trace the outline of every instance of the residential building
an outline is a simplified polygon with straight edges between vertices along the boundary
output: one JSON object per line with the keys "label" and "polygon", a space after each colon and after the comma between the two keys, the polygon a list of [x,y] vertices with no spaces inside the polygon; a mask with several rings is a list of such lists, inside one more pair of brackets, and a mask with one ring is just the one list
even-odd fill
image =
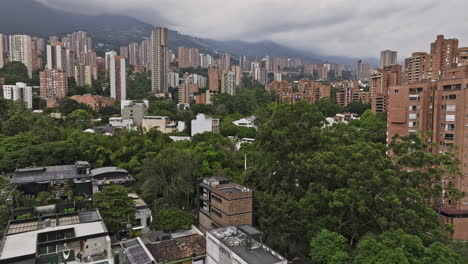
{"label": "residential building", "polygon": [[89,163],[85,161],[76,161],[75,164],[69,165],[46,166],[42,167],[16,169],[10,176],[10,183],[27,195],[36,195],[40,192],[49,192],[53,197],[67,199],[68,193],[70,189],[70,182],[72,182],[77,193],[84,197],[94,194],[96,187],[112,184],[123,184],[135,181],[127,171],[116,167],[106,167],[91,169]]}
{"label": "residential building", "polygon": [[463,47],[458,49],[458,66],[468,66],[468,47]]}
{"label": "residential building", "polygon": [[8,56],[7,57],[8,45],[7,36],[3,35],[5,34],[0,34],[0,70],[6,64]]}
{"label": "residential building", "polygon": [[167,116],[145,116],[142,121],[141,125],[143,129],[143,131],[148,131],[154,128],[155,129],[163,133],[168,134],[173,133],[178,131],[177,128],[177,121],[173,121]]}
{"label": "residential building", "polygon": [[168,81],[169,87],[175,88],[179,87],[180,82],[179,73],[175,72],[169,72],[168,75]]}
{"label": "residential building", "polygon": [[405,58],[405,79],[406,83],[411,84],[420,82],[428,79],[428,72],[429,68],[427,68],[429,64],[430,60],[430,55],[425,52],[414,52],[410,58]]}
{"label": "residential building", "polygon": [[361,60],[358,60],[356,66],[356,77],[357,79],[362,81],[369,80],[371,76],[372,72],[371,71],[371,65]]}
{"label": "residential building", "polygon": [[200,93],[202,94],[195,95],[195,103],[198,104],[211,104],[211,92],[212,91],[208,90],[204,92],[206,93]]}
{"label": "residential building", "polygon": [[[204,236],[198,233],[192,234],[188,231],[180,234],[176,233],[171,235],[172,239],[161,241],[157,241],[145,244],[145,246],[154,260],[154,263],[163,264],[184,264],[188,263],[201,264],[207,262],[204,262],[206,255],[206,240]],[[143,262],[133,262],[139,264]],[[191,235],[186,235],[185,233],[189,233]]]}
{"label": "residential building", "polygon": [[110,77],[110,66],[111,58],[117,56],[117,53],[114,51],[110,51],[105,53],[105,64],[106,74],[106,78],[109,79]]}
{"label": "residential building", "polygon": [[273,81],[268,85],[268,89],[271,93],[275,95],[277,102],[290,103],[295,103],[301,100],[305,100],[311,103],[314,103],[323,98],[330,97],[331,91],[331,87],[320,82],[311,81],[309,78],[304,78],[298,81],[298,92],[293,92],[293,84],[287,81]]}
{"label": "residential building", "polygon": [[129,61],[129,65],[138,66],[140,65],[140,52],[139,43],[133,42],[129,44],[129,49],[128,47],[129,52],[129,56],[128,61]]}
{"label": "residential building", "polygon": [[[429,135],[428,142],[435,143],[431,150],[436,154],[455,150],[453,155],[460,160],[460,169],[463,177],[442,179],[442,184],[449,182],[462,192],[468,193],[468,147],[466,140],[468,129],[466,125],[466,118],[464,110],[468,104],[468,97],[465,92],[468,85],[468,67],[445,69],[439,81],[423,82],[389,87],[387,142],[391,141],[394,135],[398,134],[403,136],[413,132],[416,133],[420,132]],[[468,196],[464,196],[458,201],[443,199],[434,202],[443,205],[437,208],[443,222],[454,226],[453,239],[468,240]]]}
{"label": "residential building", "polygon": [[230,70],[231,66],[231,55],[227,53],[225,53],[220,57],[218,66],[220,70],[220,72],[223,72],[225,70]]}
{"label": "residential building", "polygon": [[397,51],[385,50],[386,51],[381,51],[380,56],[380,64],[379,68],[382,69],[385,67],[393,65],[398,63],[397,60]]}
{"label": "residential building", "polygon": [[231,263],[254,264],[287,264],[288,262],[285,258],[264,244],[263,239],[264,234],[250,225],[241,225],[237,227],[231,226],[218,228],[207,233],[206,260],[206,264],[226,264]]}
{"label": "residential building", "polygon": [[124,128],[130,130],[132,130],[134,127],[134,123],[133,119],[125,119],[121,117],[110,117],[109,120],[109,126],[111,127],[120,128]]}
{"label": "residential building", "polygon": [[200,64],[201,68],[208,68],[214,64],[214,60],[212,56],[209,54],[200,54]]}
{"label": "residential building", "polygon": [[209,87],[210,91],[214,91],[215,92],[219,91],[219,68],[215,66],[211,66],[208,70],[209,80]]}
{"label": "residential building", "polygon": [[40,72],[40,97],[44,99],[59,99],[63,98],[67,95],[68,91],[68,85],[66,73],[55,69],[49,70],[48,69]]}
{"label": "residential building", "polygon": [[126,105],[122,102],[122,118],[124,119],[128,119],[133,120],[133,125],[135,126],[139,126],[141,125],[144,118],[144,117],[148,115],[148,105],[145,103],[139,103],[131,101],[130,103]]}
{"label": "residential building", "polygon": [[73,263],[97,261],[113,264],[114,260],[111,248],[111,240],[109,236],[108,231],[99,212],[100,211],[85,211],[69,213],[56,214],[44,216],[36,216],[23,220],[11,220],[7,227],[0,251],[0,263]]}
{"label": "residential building", "polygon": [[273,60],[273,72],[280,73],[283,69],[284,68],[288,66],[288,59],[283,57],[274,57]]}
{"label": "residential building", "polygon": [[387,112],[388,94],[388,90],[390,86],[399,85],[403,83],[402,66],[398,64],[393,64],[395,65],[388,66],[381,69],[376,69],[373,74],[371,78],[370,84],[371,104],[372,104],[371,108],[374,113],[383,112]]}
{"label": "residential building", "polygon": [[83,65],[79,64],[81,65],[76,65],[74,68],[74,75],[75,81],[77,86],[86,86],[91,87],[93,78],[92,75],[92,67],[89,65]]}
{"label": "residential building", "polygon": [[360,88],[359,84],[357,80],[355,80],[347,87],[342,88],[339,92],[336,93],[336,100],[338,104],[343,107],[347,107],[350,103],[354,102],[369,103],[371,102],[371,96],[370,92],[367,92]]}
{"label": "residential building", "polygon": [[138,196],[138,194],[134,193],[128,193],[128,197],[130,197],[133,201],[136,210],[135,215],[135,217],[132,222],[132,230],[136,231],[141,229],[142,233],[144,233],[148,232],[151,230],[149,226],[153,220],[152,213],[151,209],[148,206],[144,201],[143,199]]}
{"label": "residential building", "polygon": [[458,44],[458,39],[445,39],[443,35],[438,35],[435,42],[431,43],[430,52],[431,59],[430,63],[430,67],[428,69],[428,79],[433,80],[439,80],[441,76],[443,71],[449,69],[453,68],[457,66]]}
{"label": "residential building", "polygon": [[232,122],[233,124],[240,127],[253,128],[257,129],[257,127],[254,122],[255,122],[255,116],[252,116],[248,117],[242,118],[238,120]]}
{"label": "residential building", "polygon": [[157,93],[168,93],[168,79],[167,81],[168,73],[168,60],[167,56],[168,52],[168,33],[167,28],[159,27],[153,29],[151,38],[152,40],[152,92]]}
{"label": "residential building", "polygon": [[125,58],[121,56],[110,56],[110,67],[109,71],[110,75],[110,79],[111,97],[117,100],[117,101],[126,100],[126,67]]}
{"label": "residential building", "polygon": [[196,48],[192,48],[178,47],[178,58],[179,68],[189,68],[187,67],[198,68],[200,65],[200,57],[199,50]]}
{"label": "residential building", "polygon": [[26,104],[27,108],[32,109],[33,107],[33,87],[29,86],[28,87],[26,83],[18,82],[17,81],[16,85],[3,85],[3,98],[10,100],[20,100],[24,102]]}
{"label": "residential building", "polygon": [[230,95],[235,95],[236,91],[236,79],[235,72],[224,70],[226,71],[223,71],[221,79],[221,91],[222,93],[226,93]]}
{"label": "residential building", "polygon": [[9,61],[17,61],[21,62],[27,67],[28,73],[29,78],[32,78],[33,66],[35,58],[33,52],[32,41],[31,36],[25,35],[10,35],[9,38]]}
{"label": "residential building", "polygon": [[231,183],[226,179],[222,177],[215,177],[211,178],[199,179],[197,182],[199,228],[204,232],[221,227],[228,226],[237,226],[247,224],[251,225],[253,220],[253,191],[239,184]]}
{"label": "residential building", "polygon": [[121,46],[120,49],[119,55],[127,59],[129,58],[129,47],[127,46]]}
{"label": "residential building", "polygon": [[188,78],[190,82],[190,83],[197,84],[199,88],[201,88],[203,89],[207,87],[207,78],[201,75],[195,74],[190,74],[189,76],[188,74]]}
{"label": "residential building", "polygon": [[101,96],[97,95],[86,94],[84,95],[75,95],[70,97],[70,99],[74,100],[80,103],[85,104],[89,106],[93,109],[99,112],[102,108],[113,106],[115,103],[115,99]]}
{"label": "residential building", "polygon": [[201,113],[198,113],[195,120],[191,120],[191,136],[202,133],[207,132],[219,133],[220,119],[211,117]]}

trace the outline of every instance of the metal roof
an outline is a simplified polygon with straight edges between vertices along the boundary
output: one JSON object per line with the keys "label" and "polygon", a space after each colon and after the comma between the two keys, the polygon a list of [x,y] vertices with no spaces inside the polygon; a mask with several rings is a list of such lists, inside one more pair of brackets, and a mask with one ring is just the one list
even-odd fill
{"label": "metal roof", "polygon": [[92,169],[91,171],[91,173],[93,176],[97,176],[101,174],[117,172],[118,173],[127,173],[128,175],[128,171],[123,169],[121,169],[117,167],[103,167],[101,168]]}

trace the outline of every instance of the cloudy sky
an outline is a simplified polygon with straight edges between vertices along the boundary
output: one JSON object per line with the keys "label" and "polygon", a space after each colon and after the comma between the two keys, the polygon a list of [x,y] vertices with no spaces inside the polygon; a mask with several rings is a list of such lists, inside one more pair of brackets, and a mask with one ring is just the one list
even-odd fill
{"label": "cloudy sky", "polygon": [[461,46],[468,45],[468,28],[466,20],[467,0],[232,0],[228,1],[210,0],[35,0],[49,6],[74,12],[78,10],[87,13],[108,13],[132,16],[150,24],[161,24],[186,34],[223,40],[244,40],[248,41],[271,40],[291,47],[326,55],[361,57],[378,57],[380,50],[387,49],[398,50],[400,60],[416,51],[428,51],[430,42],[434,41],[437,34],[443,34],[448,38],[458,38]]}

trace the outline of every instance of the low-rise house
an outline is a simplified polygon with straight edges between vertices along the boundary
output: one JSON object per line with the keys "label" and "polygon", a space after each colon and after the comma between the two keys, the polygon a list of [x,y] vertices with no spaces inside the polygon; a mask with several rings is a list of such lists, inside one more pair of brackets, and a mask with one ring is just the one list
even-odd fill
{"label": "low-rise house", "polygon": [[41,192],[49,192],[54,196],[60,198],[66,198],[72,184],[75,192],[80,195],[87,196],[92,195],[101,186],[113,184],[124,184],[135,181],[127,171],[116,167],[107,167],[91,169],[89,163],[85,161],[78,161],[71,165],[45,166],[44,167],[26,168],[16,169],[10,176],[10,181],[12,185],[21,190],[26,194],[31,195],[35,195]]}
{"label": "low-rise house", "polygon": [[129,193],[128,196],[133,199],[136,211],[135,214],[135,218],[132,223],[132,230],[136,231],[141,230],[143,234],[151,230],[150,229],[149,226],[153,220],[152,213],[151,209],[148,206],[136,193]]}
{"label": "low-rise house", "polygon": [[219,133],[220,119],[211,117],[201,113],[199,113],[196,118],[196,119],[191,121],[191,136],[202,133],[207,132]]}
{"label": "low-rise house", "polygon": [[235,227],[231,226],[219,228],[208,232],[206,237],[207,245],[206,263],[213,264],[238,263],[247,264],[287,264],[287,260],[282,256],[267,246],[263,244],[263,233],[249,225],[240,225],[242,226]]}
{"label": "low-rise house", "polygon": [[153,128],[154,128],[163,133],[167,133],[168,134],[173,133],[178,131],[178,122],[176,121],[172,121],[169,117],[165,116],[145,116],[142,121],[142,127],[144,131],[148,131]]}
{"label": "low-rise house", "polygon": [[76,212],[50,215],[42,217],[34,217],[22,220],[14,220],[10,221],[6,229],[0,248],[0,263],[72,263],[106,263],[113,264],[114,260],[111,249],[111,241],[106,227],[98,211],[92,211]]}
{"label": "low-rise house", "polygon": [[235,125],[240,127],[253,128],[257,129],[257,127],[254,123],[255,119],[255,116],[249,116],[251,117],[242,118],[238,120],[231,122]]}
{"label": "low-rise house", "polygon": [[109,125],[112,127],[121,128],[125,128],[130,130],[133,129],[133,124],[134,124],[132,119],[125,119],[121,117],[112,117],[110,118],[109,119]]}
{"label": "low-rise house", "polygon": [[78,103],[82,103],[87,105],[94,109],[94,110],[99,111],[103,108],[107,107],[112,106],[115,104],[115,99],[109,97],[105,97],[97,95],[86,94],[84,95],[75,95],[70,97],[70,99],[77,101]]}

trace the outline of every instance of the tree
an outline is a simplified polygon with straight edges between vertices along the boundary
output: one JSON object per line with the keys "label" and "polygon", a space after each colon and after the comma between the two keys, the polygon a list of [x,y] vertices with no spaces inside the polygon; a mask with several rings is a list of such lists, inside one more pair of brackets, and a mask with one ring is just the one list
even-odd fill
{"label": "tree", "polygon": [[429,247],[425,247],[421,239],[417,236],[407,234],[401,230],[385,232],[376,237],[369,237],[363,240],[358,244],[357,255],[354,261],[355,263],[370,264],[372,263],[383,264],[417,263],[430,264],[434,263],[439,264],[461,264],[461,258],[450,248],[438,242],[433,243]]}
{"label": "tree", "polygon": [[5,83],[13,85],[17,82],[22,82],[26,83],[29,81],[28,70],[26,66],[21,62],[17,61],[13,61],[6,64],[5,64],[3,68],[0,70],[0,77],[5,78]]}
{"label": "tree", "polygon": [[163,230],[169,232],[175,231],[179,229],[184,229],[189,227],[193,222],[193,215],[182,210],[177,208],[171,208],[169,209],[163,209],[159,211],[155,218],[153,222],[152,228],[156,230]]}
{"label": "tree", "polygon": [[356,102],[352,101],[346,108],[346,111],[360,115],[361,115],[367,110],[371,108],[371,104],[370,103]]}
{"label": "tree", "polygon": [[311,248],[310,253],[311,258],[315,263],[324,264],[344,264],[349,263],[350,256],[347,251],[348,246],[346,238],[339,234],[334,232],[331,232],[323,228],[312,240],[310,243]]}
{"label": "tree", "polygon": [[94,200],[96,208],[98,208],[108,229],[110,233],[115,233],[123,229],[127,223],[130,223],[132,218],[134,218],[135,214],[135,209],[132,198],[128,197],[128,191],[125,187],[118,185],[113,185],[109,186],[105,186],[102,190],[94,195]]}
{"label": "tree", "polygon": [[341,106],[337,103],[333,101],[329,98],[323,98],[319,100],[318,101],[316,104],[320,112],[326,117],[332,117],[339,113],[342,113],[343,110]]}
{"label": "tree", "polygon": [[14,188],[10,183],[9,179],[6,177],[2,175],[0,175],[0,233],[2,233],[3,234],[6,227],[11,216],[11,212],[13,208],[13,202],[15,195],[16,192]]}
{"label": "tree", "polygon": [[373,113],[369,108],[361,116],[359,120],[351,120],[350,125],[354,126],[360,129],[367,139],[368,138],[370,141],[375,142],[386,143],[387,121],[386,114],[377,114]]}

